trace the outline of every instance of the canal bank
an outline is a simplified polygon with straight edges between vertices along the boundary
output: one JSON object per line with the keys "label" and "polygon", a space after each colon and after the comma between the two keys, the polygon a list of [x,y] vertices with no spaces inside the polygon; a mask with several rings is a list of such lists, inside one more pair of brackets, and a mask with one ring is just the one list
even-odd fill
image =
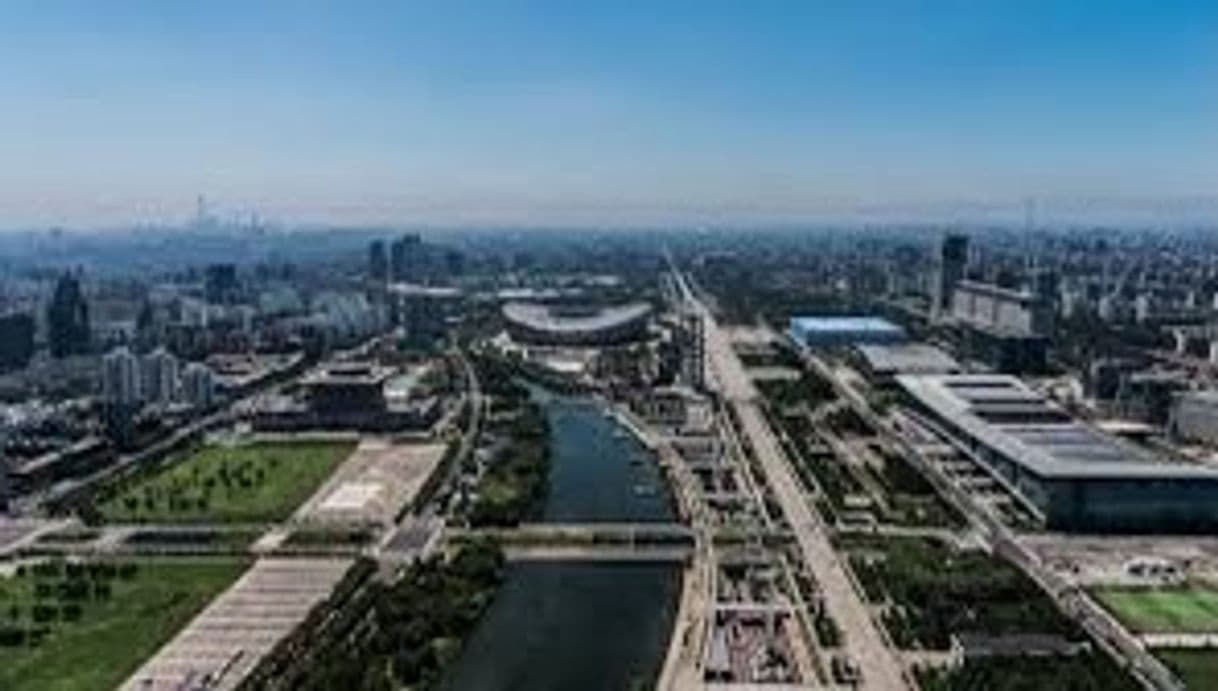
{"label": "canal bank", "polygon": [[[652,688],[662,665],[681,589],[681,562],[640,562],[519,561],[509,565],[503,586],[466,644],[444,687],[452,691],[564,690],[605,691]],[[530,391],[549,421],[551,459],[549,488],[540,515],[541,522],[559,523],[634,522],[672,522],[675,518],[669,491],[652,453],[611,415],[607,406],[591,398],[556,394],[534,387]]]}

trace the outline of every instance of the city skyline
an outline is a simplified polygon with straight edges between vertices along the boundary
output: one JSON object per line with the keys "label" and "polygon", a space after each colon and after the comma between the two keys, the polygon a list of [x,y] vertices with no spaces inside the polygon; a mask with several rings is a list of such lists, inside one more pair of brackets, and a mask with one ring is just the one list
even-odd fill
{"label": "city skyline", "polygon": [[1213,220],[1218,202],[1218,100],[1207,84],[1218,82],[1218,9],[1208,2],[946,3],[927,9],[894,2],[832,8],[785,2],[750,8],[728,3],[594,8],[535,2],[516,6],[461,4],[413,7],[212,3],[193,7],[136,2],[98,8],[85,3],[13,4],[1,9],[0,88],[11,105],[0,118],[0,229],[61,225],[91,227],[173,222],[188,217],[200,192],[229,208],[297,222],[363,223],[647,225],[774,221],[878,215],[991,216],[1022,218],[1025,198],[1043,199],[1044,209],[1075,206],[1153,219],[1157,210],[1192,220]]}

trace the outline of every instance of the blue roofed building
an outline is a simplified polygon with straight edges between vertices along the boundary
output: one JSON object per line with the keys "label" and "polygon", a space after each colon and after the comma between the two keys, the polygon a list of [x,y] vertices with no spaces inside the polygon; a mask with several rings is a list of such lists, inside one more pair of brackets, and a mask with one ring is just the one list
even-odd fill
{"label": "blue roofed building", "polygon": [[800,346],[816,348],[853,346],[864,344],[883,344],[898,343],[907,340],[907,335],[903,328],[884,319],[870,316],[799,316],[790,318],[788,333]]}

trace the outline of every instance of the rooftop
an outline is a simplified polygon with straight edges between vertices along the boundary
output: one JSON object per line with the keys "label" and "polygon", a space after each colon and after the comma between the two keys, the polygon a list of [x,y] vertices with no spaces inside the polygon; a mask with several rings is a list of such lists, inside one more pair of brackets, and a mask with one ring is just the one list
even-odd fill
{"label": "rooftop", "polygon": [[1201,479],[1218,480],[1218,470],[1189,463],[1179,459],[1162,458],[1073,418],[1063,409],[1031,389],[1016,377],[1005,375],[899,375],[896,380],[903,389],[942,419],[951,421],[957,428],[1037,475],[1053,478],[1176,479]]}
{"label": "rooftop", "polygon": [[503,306],[504,316],[508,319],[537,330],[571,333],[593,331],[615,327],[646,317],[651,312],[651,305],[641,302],[629,303],[615,306],[591,308],[586,314],[565,314],[547,305],[522,302],[509,302]]}
{"label": "rooftop", "polygon": [[903,332],[902,328],[882,318],[869,316],[795,316],[790,319],[790,326],[794,329],[806,332],[841,332],[845,331],[854,332]]}
{"label": "rooftop", "polygon": [[944,374],[961,371],[962,367],[953,357],[937,347],[926,344],[912,344],[874,345],[858,345],[856,349],[867,365],[873,372],[892,373],[914,373],[925,374],[940,373]]}
{"label": "rooftop", "polygon": [[362,362],[344,362],[323,365],[308,374],[302,381],[305,385],[355,385],[384,384],[394,373],[393,368]]}
{"label": "rooftop", "polygon": [[442,299],[451,299],[461,297],[463,292],[458,288],[446,286],[437,286],[398,282],[390,285],[388,290],[393,294],[410,297],[422,297]]}

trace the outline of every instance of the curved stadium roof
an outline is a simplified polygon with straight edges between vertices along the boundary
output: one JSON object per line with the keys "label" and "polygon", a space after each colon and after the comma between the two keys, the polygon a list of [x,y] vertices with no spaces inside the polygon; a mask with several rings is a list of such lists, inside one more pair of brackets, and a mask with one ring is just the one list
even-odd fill
{"label": "curved stadium roof", "polygon": [[503,305],[503,314],[508,320],[534,330],[558,333],[588,333],[620,327],[645,317],[652,311],[649,303],[637,302],[603,308],[593,314],[576,316],[568,316],[554,313],[549,306],[536,303],[511,302]]}

